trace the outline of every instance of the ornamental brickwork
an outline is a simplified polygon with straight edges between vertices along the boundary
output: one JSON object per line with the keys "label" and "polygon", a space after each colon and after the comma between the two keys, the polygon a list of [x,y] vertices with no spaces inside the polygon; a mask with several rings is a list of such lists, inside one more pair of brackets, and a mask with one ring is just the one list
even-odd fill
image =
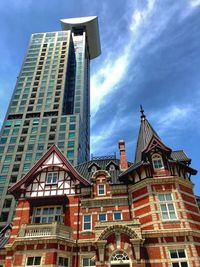
{"label": "ornamental brickwork", "polygon": [[[143,113],[137,146],[137,158],[142,160],[134,163],[127,162],[125,151],[125,143],[121,140],[119,145],[120,151],[120,159],[100,159],[91,161],[74,168],[63,155],[56,146],[52,146],[30,171],[9,190],[14,195],[18,202],[12,225],[4,231],[4,236],[7,236],[8,242],[0,251],[0,265],[5,267],[38,266],[52,267],[57,266],[77,267],[81,266],[114,267],[200,267],[200,216],[198,204],[193,192],[193,185],[189,177],[197,172],[188,165],[191,160],[187,158],[183,151],[178,153],[165,146],[157,135],[153,131]],[[143,148],[140,143],[142,131],[151,136]],[[174,160],[174,155],[180,155],[180,160]]]}

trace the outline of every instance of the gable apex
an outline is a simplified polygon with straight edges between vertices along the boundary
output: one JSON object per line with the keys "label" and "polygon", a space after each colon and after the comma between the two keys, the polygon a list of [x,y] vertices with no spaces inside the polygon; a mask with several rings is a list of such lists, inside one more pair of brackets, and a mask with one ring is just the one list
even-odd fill
{"label": "gable apex", "polygon": [[51,166],[56,166],[64,169],[75,179],[73,180],[77,180],[85,186],[90,185],[90,182],[80,175],[75,169],[69,162],[56,145],[53,145],[41,158],[28,172],[25,176],[24,176],[12,186],[9,190],[9,192],[16,196],[18,196],[20,192],[18,191],[21,191],[25,189],[32,181],[36,175],[42,171],[42,170]]}
{"label": "gable apex", "polygon": [[147,153],[153,149],[156,148],[160,148],[160,149],[165,151],[167,152],[171,152],[172,150],[172,149],[168,147],[164,144],[163,143],[159,138],[156,137],[158,136],[153,135],[152,136],[149,142],[145,148],[143,149],[142,153]]}

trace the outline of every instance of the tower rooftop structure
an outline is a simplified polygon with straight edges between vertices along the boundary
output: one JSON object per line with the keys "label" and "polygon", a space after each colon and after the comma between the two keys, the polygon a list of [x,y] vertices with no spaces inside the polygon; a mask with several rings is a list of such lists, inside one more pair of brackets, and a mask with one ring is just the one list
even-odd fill
{"label": "tower rooftop structure", "polygon": [[63,30],[72,30],[73,32],[73,28],[85,28],[87,36],[88,47],[89,51],[90,59],[93,59],[97,57],[101,54],[101,50],[99,33],[98,20],[97,16],[88,16],[90,17],[73,18],[65,19],[61,19],[61,26]]}
{"label": "tower rooftop structure", "polygon": [[141,107],[141,111],[140,109],[141,115],[141,122],[138,136],[136,149],[135,156],[135,163],[137,163],[141,161],[142,159],[142,152],[149,143],[153,136],[154,136],[160,140],[161,141],[160,137],[151,125],[147,119],[144,113],[142,106]]}

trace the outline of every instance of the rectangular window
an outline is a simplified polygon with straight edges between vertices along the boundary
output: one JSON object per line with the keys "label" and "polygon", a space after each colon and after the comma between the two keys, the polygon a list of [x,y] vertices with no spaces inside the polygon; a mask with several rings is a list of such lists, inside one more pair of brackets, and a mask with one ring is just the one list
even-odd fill
{"label": "rectangular window", "polygon": [[32,154],[31,153],[27,153],[25,157],[25,161],[30,161],[32,158]]}
{"label": "rectangular window", "polygon": [[75,144],[75,142],[73,141],[68,141],[68,148],[73,148]]}
{"label": "rectangular window", "polygon": [[98,195],[105,195],[105,185],[103,184],[99,184],[98,187]]}
{"label": "rectangular window", "polygon": [[189,266],[188,263],[185,251],[184,249],[178,249],[176,250],[170,250],[170,256],[172,265],[170,266],[175,267],[187,267]]}
{"label": "rectangular window", "polygon": [[7,155],[5,158],[5,162],[11,162],[12,160],[12,155]]}
{"label": "rectangular window", "polygon": [[49,172],[48,174],[47,172],[47,177],[46,184],[57,184],[58,182],[58,172]]}
{"label": "rectangular window", "polygon": [[31,165],[29,164],[31,163],[25,163],[23,167],[23,171],[25,172],[29,171]]}
{"label": "rectangular window", "polygon": [[7,164],[3,165],[2,169],[2,173],[8,173],[10,165],[5,165]]}
{"label": "rectangular window", "polygon": [[96,265],[96,264],[95,260],[94,260],[90,258],[83,258],[82,261],[82,266],[85,267],[95,267]]}
{"label": "rectangular window", "polygon": [[83,229],[84,231],[91,230],[91,215],[84,215],[83,218]]}
{"label": "rectangular window", "polygon": [[175,207],[173,201],[172,194],[170,193],[166,193],[164,194],[159,194],[158,197],[160,204],[161,212],[163,221],[164,220],[176,220],[177,218]]}
{"label": "rectangular window", "polygon": [[74,156],[74,151],[72,150],[68,151],[67,152],[67,158],[73,158]]}
{"label": "rectangular window", "polygon": [[70,124],[69,129],[70,130],[75,130],[76,125],[74,124]]}
{"label": "rectangular window", "polygon": [[13,152],[15,147],[13,146],[8,146],[7,152],[10,153],[12,153]]}
{"label": "rectangular window", "polygon": [[2,176],[1,174],[0,179],[0,183],[5,183],[6,179],[6,176]]}
{"label": "rectangular window", "polygon": [[62,222],[62,216],[61,216],[63,212],[62,213],[62,208],[59,206],[55,206],[51,207],[38,207],[34,209],[33,216],[33,223],[51,223],[57,221]]}
{"label": "rectangular window", "polygon": [[113,220],[121,220],[122,219],[122,215],[121,212],[114,212],[113,215]]}
{"label": "rectangular window", "polygon": [[69,265],[69,259],[64,257],[59,257],[58,260],[58,265],[59,267],[63,266],[68,267]]}
{"label": "rectangular window", "polygon": [[75,137],[75,132],[71,132],[70,134],[69,132],[68,138],[70,139],[74,139]]}
{"label": "rectangular window", "polygon": [[12,199],[5,199],[3,208],[10,208],[11,207]]}
{"label": "rectangular window", "polygon": [[98,220],[101,221],[107,221],[107,214],[106,213],[102,213],[98,215]]}
{"label": "rectangular window", "polygon": [[10,140],[10,144],[15,144],[17,139],[16,137],[11,137]]}
{"label": "rectangular window", "polygon": [[41,266],[41,257],[35,256],[37,257],[28,257],[27,259],[26,266]]}

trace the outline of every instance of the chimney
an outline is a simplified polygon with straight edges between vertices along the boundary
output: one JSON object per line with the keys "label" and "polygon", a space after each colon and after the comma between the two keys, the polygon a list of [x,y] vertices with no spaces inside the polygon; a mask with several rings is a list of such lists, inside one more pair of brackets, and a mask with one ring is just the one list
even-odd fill
{"label": "chimney", "polygon": [[118,145],[119,143],[120,158],[120,170],[122,170],[122,171],[127,169],[128,168],[128,164],[125,151],[125,141],[123,140],[119,140]]}

